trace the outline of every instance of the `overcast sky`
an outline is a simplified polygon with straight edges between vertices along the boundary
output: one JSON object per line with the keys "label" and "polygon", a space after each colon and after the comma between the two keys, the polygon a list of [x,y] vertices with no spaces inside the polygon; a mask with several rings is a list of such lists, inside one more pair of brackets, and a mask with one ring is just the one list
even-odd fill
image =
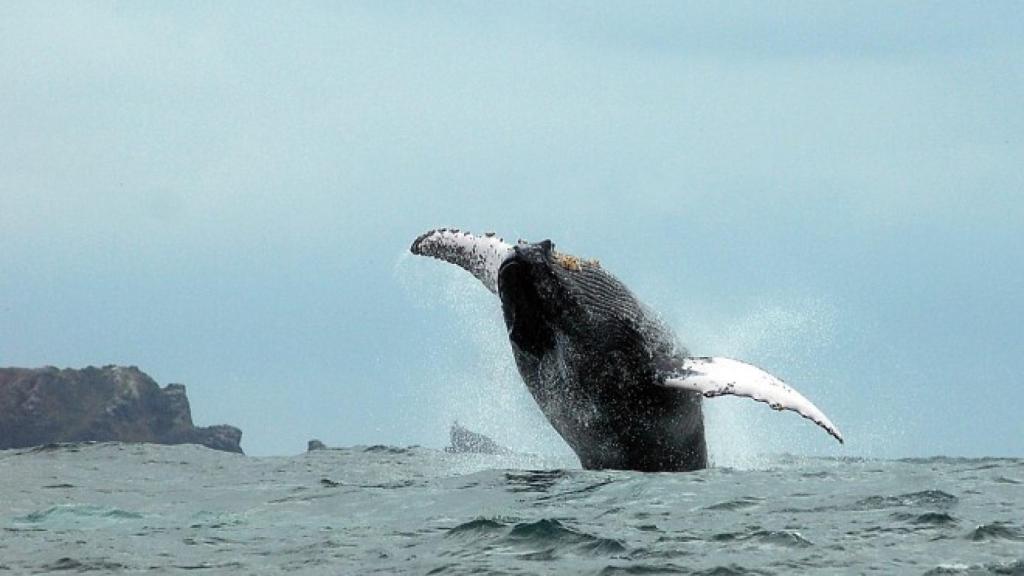
{"label": "overcast sky", "polygon": [[442,446],[454,419],[518,449],[563,455],[567,450],[536,409],[514,369],[497,301],[467,274],[444,264],[404,255],[417,234],[444,225],[535,240],[550,238],[564,251],[598,259],[668,320],[693,353],[741,357],[785,378],[823,408],[849,439],[843,448],[804,420],[737,399],[708,401],[708,425],[715,462],[739,466],[769,451],[843,456],[1024,455],[1024,10],[1019,3],[545,3],[367,3],[6,2],[0,13],[0,366],[136,364],[161,383],[185,382],[197,424],[231,423],[244,429],[243,446],[251,455],[297,453],[315,436],[330,445],[390,443]]}

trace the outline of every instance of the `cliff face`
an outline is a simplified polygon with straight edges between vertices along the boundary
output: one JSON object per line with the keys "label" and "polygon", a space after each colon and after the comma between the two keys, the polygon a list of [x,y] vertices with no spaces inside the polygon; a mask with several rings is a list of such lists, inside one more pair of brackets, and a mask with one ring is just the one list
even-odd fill
{"label": "cliff face", "polygon": [[0,368],[0,449],[18,448],[58,442],[99,441],[144,442],[167,444],[195,443],[219,450],[242,453],[240,445],[241,431],[235,427],[223,425],[199,428],[193,425],[184,385],[170,384],[163,388],[136,367],[107,366],[102,368],[90,367],[79,370],[48,367],[38,369]]}

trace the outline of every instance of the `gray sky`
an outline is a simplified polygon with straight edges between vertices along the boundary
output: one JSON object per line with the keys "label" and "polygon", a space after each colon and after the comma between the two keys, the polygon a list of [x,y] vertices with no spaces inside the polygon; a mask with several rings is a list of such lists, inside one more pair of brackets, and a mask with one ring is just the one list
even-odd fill
{"label": "gray sky", "polygon": [[667,319],[694,353],[743,357],[785,378],[825,410],[849,438],[844,448],[803,420],[730,398],[708,402],[712,454],[720,463],[743,464],[766,452],[867,456],[1024,455],[1024,330],[1024,11],[1018,3],[621,3],[308,3],[296,6],[276,3],[8,2],[0,11],[0,366],[136,364],[162,383],[185,382],[197,424],[238,424],[250,454],[296,453],[314,436],[330,444],[382,443],[442,445],[454,418],[519,449],[558,454],[566,451],[535,408],[513,368],[497,302],[467,274],[439,263],[403,256],[416,234],[445,225],[535,240],[551,237],[562,250],[599,259]]}

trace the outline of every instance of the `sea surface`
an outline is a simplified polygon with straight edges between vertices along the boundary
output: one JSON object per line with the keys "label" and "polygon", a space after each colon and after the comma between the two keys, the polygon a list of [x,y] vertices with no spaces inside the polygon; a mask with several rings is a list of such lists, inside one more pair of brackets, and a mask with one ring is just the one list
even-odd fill
{"label": "sea surface", "polygon": [[653,474],[570,469],[562,462],[543,457],[451,454],[435,449],[379,446],[324,450],[288,457],[246,457],[197,447],[110,443],[54,446],[0,453],[0,573],[393,574],[1024,574],[1024,460],[938,458],[910,460],[813,459],[779,455],[759,471],[716,468],[694,473]]}

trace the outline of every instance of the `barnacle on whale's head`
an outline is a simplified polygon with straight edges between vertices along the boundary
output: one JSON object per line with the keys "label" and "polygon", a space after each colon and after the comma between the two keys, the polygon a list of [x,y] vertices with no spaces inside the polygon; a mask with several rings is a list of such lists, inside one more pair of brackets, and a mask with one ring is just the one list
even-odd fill
{"label": "barnacle on whale's head", "polygon": [[583,259],[577,256],[555,251],[553,255],[554,260],[564,268],[574,271],[582,271],[584,266],[595,267],[600,267],[599,261],[592,259]]}

